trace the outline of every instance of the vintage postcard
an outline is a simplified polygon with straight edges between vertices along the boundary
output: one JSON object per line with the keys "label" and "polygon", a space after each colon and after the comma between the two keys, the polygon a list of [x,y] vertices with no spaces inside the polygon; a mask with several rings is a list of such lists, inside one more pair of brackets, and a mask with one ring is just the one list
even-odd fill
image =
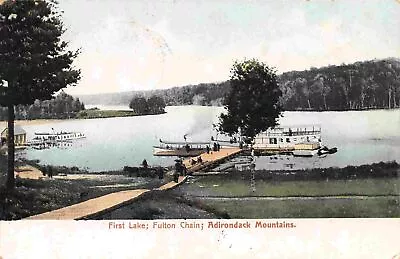
{"label": "vintage postcard", "polygon": [[395,0],[346,1],[342,0],[253,1],[237,0],[148,0],[0,0],[0,115],[1,137],[0,160],[0,258],[201,258],[208,256],[217,258],[400,258],[400,246],[397,237],[400,230],[400,40],[400,2]]}

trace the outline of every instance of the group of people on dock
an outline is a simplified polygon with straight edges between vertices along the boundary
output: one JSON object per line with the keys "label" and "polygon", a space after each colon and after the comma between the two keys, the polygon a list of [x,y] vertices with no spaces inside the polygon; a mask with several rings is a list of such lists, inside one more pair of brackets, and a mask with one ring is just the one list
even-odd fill
{"label": "group of people on dock", "polygon": [[[164,169],[160,166],[159,166],[155,168],[156,172],[156,176],[157,175],[159,179],[163,179],[164,175]],[[148,171],[147,172],[148,174],[149,167],[148,163],[146,159],[144,159],[141,164],[144,170]]]}
{"label": "group of people on dock", "polygon": [[204,162],[203,161],[200,155],[197,159],[198,160],[192,159],[191,160],[191,165],[194,165],[198,163],[200,164]]}
{"label": "group of people on dock", "polygon": [[[214,141],[213,150],[214,151],[220,151],[220,144],[215,142]],[[209,153],[208,151],[207,153]]]}

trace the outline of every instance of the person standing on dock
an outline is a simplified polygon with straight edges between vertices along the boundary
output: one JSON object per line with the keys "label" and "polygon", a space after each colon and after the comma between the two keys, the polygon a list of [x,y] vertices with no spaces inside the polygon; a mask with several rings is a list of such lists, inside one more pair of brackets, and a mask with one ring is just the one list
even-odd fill
{"label": "person standing on dock", "polygon": [[182,163],[182,176],[186,176],[187,174],[187,169],[185,165],[185,164]]}
{"label": "person standing on dock", "polygon": [[161,166],[157,168],[157,174],[159,179],[163,179],[164,175],[164,170]]}
{"label": "person standing on dock", "polygon": [[175,162],[176,162],[175,165],[175,171],[173,175],[174,179],[175,182],[178,183],[179,175],[181,175],[183,170],[182,165],[182,163],[180,159],[176,159]]}
{"label": "person standing on dock", "polygon": [[148,168],[148,164],[146,159],[145,158],[142,162],[142,164],[143,168],[147,169]]}
{"label": "person standing on dock", "polygon": [[213,149],[213,151],[217,151],[218,147],[217,148],[217,144],[218,143],[214,142]]}
{"label": "person standing on dock", "polygon": [[53,170],[51,166],[49,166],[48,169],[48,176],[49,178],[53,178]]}
{"label": "person standing on dock", "polygon": [[206,149],[208,155],[210,152],[210,148],[207,144]]}

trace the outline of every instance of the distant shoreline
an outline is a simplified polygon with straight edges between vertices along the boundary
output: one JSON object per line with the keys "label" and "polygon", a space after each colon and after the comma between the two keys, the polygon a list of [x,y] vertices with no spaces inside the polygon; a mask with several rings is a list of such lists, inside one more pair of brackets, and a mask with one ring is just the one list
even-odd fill
{"label": "distant shoreline", "polygon": [[[378,108],[368,108],[348,109],[330,109],[326,110],[322,109],[318,109],[310,108],[312,109],[305,108],[289,109],[285,109],[284,107],[283,111],[294,112],[336,112],[357,111],[364,111],[385,110],[399,110],[400,108],[400,107],[388,108],[381,108],[376,107]],[[191,106],[212,107],[222,108],[225,106],[221,105],[206,105],[186,104],[175,104],[173,105],[167,105],[167,107],[174,107]],[[86,105],[92,107],[102,106],[107,107],[109,106],[114,107],[112,106],[119,107],[125,106],[127,105],[109,104],[99,104],[95,105],[89,104],[91,105]]]}
{"label": "distant shoreline", "polygon": [[[59,123],[68,120],[79,120],[77,119],[36,119],[34,120],[15,120],[14,124],[17,125],[23,126],[40,125],[52,123]],[[0,121],[0,124],[2,128],[7,127],[7,121]]]}
{"label": "distant shoreline", "polygon": [[[107,110],[101,110],[102,114],[109,112],[111,112],[114,114],[108,114],[101,116],[88,116],[77,118],[55,119],[43,119],[21,120],[15,120],[14,124],[17,125],[23,126],[40,125],[54,123],[58,123],[68,121],[88,120],[89,119],[102,119],[109,118],[128,117],[144,116],[153,115],[157,115],[166,113],[167,112],[156,114],[134,114],[133,112],[129,111],[120,111],[121,112],[128,112],[133,114],[122,114],[118,113],[119,111]],[[7,127],[7,121],[0,121],[0,126],[3,128]]]}
{"label": "distant shoreline", "polygon": [[[15,124],[18,125],[23,126],[40,125],[54,123],[58,123],[66,121],[80,120],[93,119],[104,118],[127,117],[145,116],[150,115],[157,115],[164,114],[167,112],[155,114],[135,114],[131,111],[127,110],[97,110],[104,113],[111,112],[115,114],[104,116],[100,116],[84,117],[78,118],[56,119],[43,119],[21,120],[15,120]],[[307,109],[291,110],[284,110],[284,112],[339,112],[362,111],[376,111],[380,110],[383,111],[396,110],[400,110],[400,106],[396,108],[376,108],[360,109],[338,110],[318,110],[310,109],[312,110]],[[7,126],[7,121],[0,121],[0,126],[3,128]],[[117,112],[132,113],[128,115],[122,115]],[[198,106],[211,107],[223,107],[221,106],[208,106],[200,105]],[[182,106],[193,106],[191,105],[179,105]],[[86,109],[88,110],[83,111],[90,111],[90,109]]]}
{"label": "distant shoreline", "polygon": [[294,112],[341,112],[360,111],[369,111],[388,110],[400,110],[400,107],[395,107],[397,108],[371,108],[353,109],[336,109],[328,110],[310,109],[306,109],[300,108],[302,109],[295,109],[285,110],[283,111]]}

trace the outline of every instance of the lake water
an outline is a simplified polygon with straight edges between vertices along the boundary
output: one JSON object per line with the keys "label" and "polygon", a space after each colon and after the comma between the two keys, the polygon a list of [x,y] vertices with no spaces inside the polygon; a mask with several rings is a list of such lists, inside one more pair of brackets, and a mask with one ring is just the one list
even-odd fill
{"label": "lake water", "polygon": [[[41,150],[26,150],[26,156],[30,159],[38,159],[44,164],[76,166],[94,171],[117,170],[126,165],[137,166],[145,159],[152,165],[173,165],[174,157],[153,157],[152,152],[152,146],[158,144],[160,138],[165,140],[176,141],[183,141],[183,135],[188,133],[188,141],[209,141],[211,135],[215,135],[211,125],[217,121],[218,116],[224,109],[220,107],[182,106],[173,106],[166,109],[168,113],[160,115],[84,120],[69,120],[45,124],[24,126],[28,140],[32,138],[35,132],[44,131],[51,132],[52,128],[56,131],[76,131],[85,133],[86,138],[73,143],[72,147]],[[293,125],[316,124],[322,126],[322,139],[325,145],[338,148],[338,153],[322,158],[305,158],[283,157],[277,158],[288,161],[284,163],[271,163],[270,157],[263,157],[257,158],[257,168],[281,169],[286,164],[294,164],[299,168],[321,167],[357,165],[375,162],[396,160],[400,163],[400,109],[392,110],[359,111],[339,112],[285,112],[284,117],[279,120],[282,125]]]}

